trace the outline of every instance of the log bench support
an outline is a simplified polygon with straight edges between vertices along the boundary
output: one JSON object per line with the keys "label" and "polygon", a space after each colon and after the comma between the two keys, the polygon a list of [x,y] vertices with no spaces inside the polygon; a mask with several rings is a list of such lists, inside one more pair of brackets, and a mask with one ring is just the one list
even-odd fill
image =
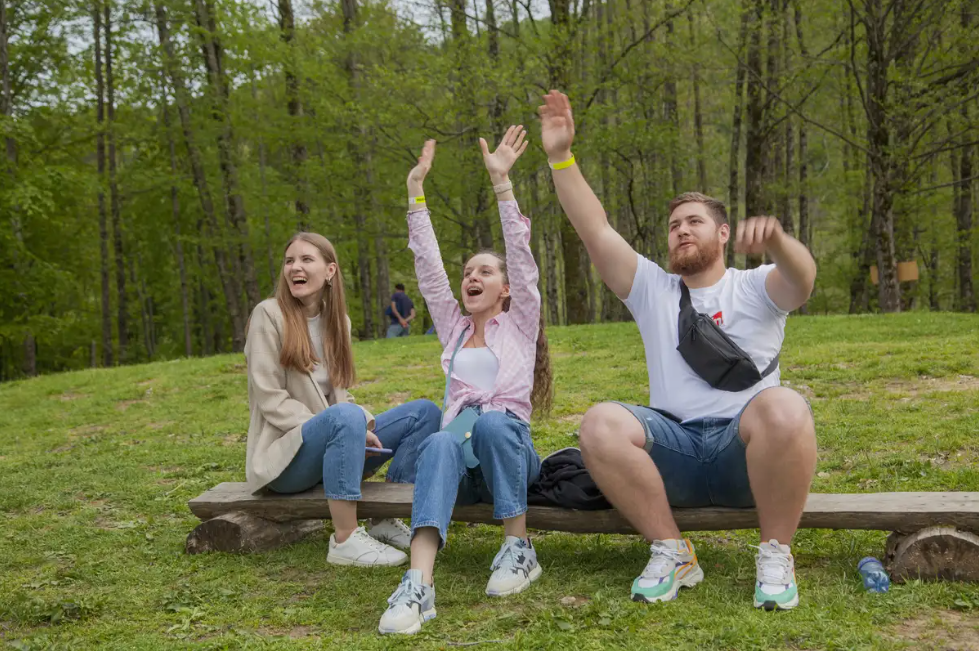
{"label": "log bench support", "polygon": [[[956,492],[914,493],[809,494],[799,528],[855,529],[891,531],[883,560],[895,582],[913,579],[934,580],[979,581],[979,493]],[[186,551],[193,554],[211,551],[242,553],[271,550],[290,544],[324,528],[322,521],[330,517],[327,502],[320,487],[292,495],[264,494],[252,495],[243,483],[222,483],[189,502],[190,510],[203,521],[188,535]],[[554,507],[530,506],[527,515],[528,528],[579,533],[637,533],[616,510],[578,511]],[[363,484],[358,510],[359,518],[411,518],[412,485],[369,482]],[[708,531],[758,528],[756,510],[707,507],[672,510],[680,531]],[[452,520],[459,522],[494,523],[491,504],[456,507]]]}

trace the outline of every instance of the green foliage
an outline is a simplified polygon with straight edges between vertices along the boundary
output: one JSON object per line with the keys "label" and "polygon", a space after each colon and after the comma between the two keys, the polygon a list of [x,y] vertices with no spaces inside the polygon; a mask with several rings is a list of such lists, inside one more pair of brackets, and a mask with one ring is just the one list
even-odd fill
{"label": "green foliage", "polygon": [[[163,74],[153,3],[142,0],[105,0],[113,16],[116,138],[131,362],[185,355],[178,244],[184,254],[192,355],[229,351],[233,333],[214,252],[223,251],[234,261],[240,244],[253,260],[260,295],[270,295],[284,242],[302,223],[337,244],[355,331],[366,339],[382,333],[384,293],[401,281],[417,299],[413,262],[406,245],[404,178],[425,137],[441,142],[428,189],[444,259],[454,283],[466,254],[501,240],[495,208],[476,143],[479,136],[494,142],[508,123],[527,125],[532,143],[513,175],[522,208],[534,221],[534,248],[556,304],[546,309],[551,323],[562,323],[565,284],[584,272],[563,267],[558,231],[563,219],[537,137],[536,110],[541,93],[558,84],[571,95],[578,128],[576,155],[614,224],[643,254],[666,261],[666,203],[678,189],[698,189],[741,205],[745,171],[732,198],[728,188],[733,113],[742,5],[723,1],[660,3],[617,0],[548,4],[569,9],[568,22],[556,26],[542,4],[493,0],[495,27],[490,25],[485,2],[464,3],[466,15],[451,12],[447,3],[355,2],[358,16],[346,27],[340,2],[295,0],[296,38],[286,44],[271,4],[211,1],[228,95],[225,121],[211,113],[216,88],[208,82],[192,0],[163,0],[178,72],[189,90],[189,140],[199,149],[218,224],[212,233],[202,212],[172,79]],[[0,136],[13,142],[17,159],[0,170],[0,381],[25,373],[24,338],[35,338],[39,373],[81,368],[102,359],[101,284],[97,192],[108,194],[108,179],[97,174],[92,9],[103,3],[29,0],[8,4],[13,117],[0,117]],[[857,22],[851,58],[849,15],[836,2],[802,3],[803,54],[789,8],[782,28],[766,8],[761,44],[778,28],[777,59],[763,51],[764,66],[782,57],[765,108],[770,150],[788,136],[796,154],[791,165],[765,171],[765,193],[797,228],[799,195],[807,196],[819,274],[809,310],[818,313],[875,310],[874,288],[863,291],[862,244],[871,223],[863,202],[869,187],[864,154],[867,126],[850,62],[861,75],[867,58],[863,26]],[[960,291],[955,258],[960,242],[972,242],[973,276],[979,268],[977,230],[959,235],[953,213],[955,158],[975,136],[975,123],[957,108],[958,96],[935,94],[930,82],[973,61],[970,29],[961,23],[963,0],[914,19],[929,46],[915,50],[916,68],[889,67],[894,84],[919,99],[917,103],[888,98],[893,116],[926,121],[916,149],[901,148],[915,172],[896,189],[898,257],[918,260],[922,280],[904,286],[908,309],[953,308]],[[229,124],[249,240],[227,222],[218,140]],[[110,241],[108,259],[113,346],[118,340],[115,257]],[[622,314],[601,304],[611,298],[592,277],[589,291],[597,316]],[[798,131],[808,128],[807,185],[799,183]],[[297,77],[301,115],[289,114],[286,71]],[[694,74],[700,84],[703,147],[695,137]],[[670,118],[668,87],[676,87],[676,121]],[[177,171],[170,172],[170,140],[176,149]],[[297,198],[310,207],[307,217],[296,213]],[[296,145],[305,146],[305,161],[293,158]],[[702,188],[696,169],[702,159],[706,171]],[[372,313],[374,330],[367,332],[365,309]],[[172,213],[171,188],[176,194],[180,212]],[[244,277],[234,277],[243,301]],[[963,102],[975,115],[974,97]]]}

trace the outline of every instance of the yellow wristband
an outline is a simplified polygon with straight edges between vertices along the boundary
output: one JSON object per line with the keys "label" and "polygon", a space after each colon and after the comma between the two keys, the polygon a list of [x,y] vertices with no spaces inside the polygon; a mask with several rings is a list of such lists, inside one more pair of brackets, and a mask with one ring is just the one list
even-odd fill
{"label": "yellow wristband", "polygon": [[409,197],[409,205],[423,204],[427,202],[426,201],[424,196],[419,196],[415,197]]}
{"label": "yellow wristband", "polygon": [[575,158],[573,154],[572,154],[571,158],[565,161],[558,163],[553,164],[549,162],[549,166],[554,170],[560,170],[565,169],[575,164]]}

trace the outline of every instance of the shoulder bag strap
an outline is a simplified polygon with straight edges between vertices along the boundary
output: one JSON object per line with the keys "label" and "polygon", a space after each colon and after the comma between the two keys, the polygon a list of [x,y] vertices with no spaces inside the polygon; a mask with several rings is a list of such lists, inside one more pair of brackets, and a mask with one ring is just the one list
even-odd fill
{"label": "shoulder bag strap", "polygon": [[455,357],[462,346],[465,339],[465,337],[470,325],[466,325],[460,335],[450,360],[449,367],[446,376],[446,382],[442,410],[443,418],[446,411],[449,393],[449,389]]}

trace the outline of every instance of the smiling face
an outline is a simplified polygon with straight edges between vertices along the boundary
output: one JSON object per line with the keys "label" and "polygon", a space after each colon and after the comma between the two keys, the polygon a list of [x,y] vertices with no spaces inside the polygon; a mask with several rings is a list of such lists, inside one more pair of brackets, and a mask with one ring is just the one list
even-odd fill
{"label": "smiling face", "polygon": [[283,274],[292,296],[308,305],[313,304],[321,300],[324,287],[336,274],[337,266],[335,262],[327,263],[320,251],[314,244],[297,238],[286,250],[283,268]]}
{"label": "smiling face", "polygon": [[688,202],[677,206],[671,214],[669,220],[669,236],[668,245],[669,249],[670,269],[675,273],[686,276],[698,274],[712,266],[720,259],[729,236],[729,228],[727,224],[718,225],[704,204],[699,202]]}
{"label": "smiling face", "polygon": [[504,301],[509,295],[509,287],[508,280],[502,271],[500,259],[490,253],[481,253],[474,256],[469,260],[464,268],[461,288],[463,299],[463,304],[470,314],[477,314],[489,311],[498,312],[502,311]]}

